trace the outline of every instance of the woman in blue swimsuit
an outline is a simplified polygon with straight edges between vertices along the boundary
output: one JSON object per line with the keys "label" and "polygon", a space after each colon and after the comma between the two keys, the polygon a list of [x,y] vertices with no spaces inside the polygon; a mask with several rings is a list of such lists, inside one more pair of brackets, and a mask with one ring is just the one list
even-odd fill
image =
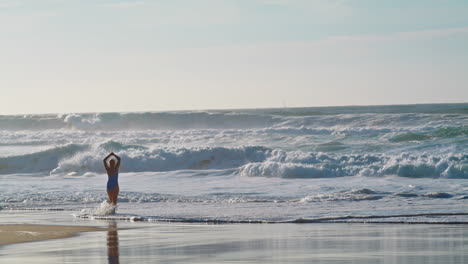
{"label": "woman in blue swimsuit", "polygon": [[[112,152],[104,158],[103,163],[104,161],[104,166],[107,172],[108,176],[107,188],[107,192],[109,197],[110,203],[115,206],[117,205],[117,199],[119,191],[118,178],[118,172],[120,165],[120,157],[118,156]],[[117,164],[114,159],[111,159],[108,164],[107,160],[112,156],[114,156],[117,160]]]}

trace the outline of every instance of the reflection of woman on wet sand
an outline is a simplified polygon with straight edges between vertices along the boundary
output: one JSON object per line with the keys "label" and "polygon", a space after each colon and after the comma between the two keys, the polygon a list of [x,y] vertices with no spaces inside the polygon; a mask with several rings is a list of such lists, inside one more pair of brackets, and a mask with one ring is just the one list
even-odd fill
{"label": "reflection of woman on wet sand", "polygon": [[108,264],[119,264],[119,245],[118,238],[117,227],[115,222],[109,223],[109,227],[107,237],[108,260]]}
{"label": "reflection of woman on wet sand", "polygon": [[[107,172],[108,176],[107,188],[107,192],[109,197],[110,203],[115,206],[117,205],[117,199],[119,191],[118,178],[118,172],[120,165],[120,161],[121,161],[120,157],[115,154],[112,152],[104,158],[103,163],[104,161],[104,166]],[[110,159],[109,163],[109,165],[107,161],[111,156],[114,156],[117,160],[117,164],[114,159]]]}

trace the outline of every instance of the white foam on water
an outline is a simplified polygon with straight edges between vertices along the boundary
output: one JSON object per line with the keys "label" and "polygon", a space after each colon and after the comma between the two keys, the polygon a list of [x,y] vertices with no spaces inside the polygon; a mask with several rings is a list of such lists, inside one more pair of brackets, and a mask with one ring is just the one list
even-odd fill
{"label": "white foam on water", "polygon": [[91,209],[82,209],[79,215],[84,215],[99,216],[103,216],[112,215],[116,213],[117,206],[116,206],[109,204],[105,199],[97,208]]}
{"label": "white foam on water", "polygon": [[102,157],[112,151],[120,155],[125,162],[122,165],[122,170],[128,172],[155,172],[189,170],[229,170],[233,173],[245,176],[259,176],[289,178],[319,178],[353,176],[379,176],[395,175],[412,178],[468,178],[468,155],[460,153],[446,153],[437,155],[422,153],[367,153],[363,154],[345,153],[334,153],[299,151],[288,151],[260,146],[218,147],[150,147],[138,145],[127,145],[110,140],[103,143],[91,144],[70,144],[31,154],[0,158],[0,174],[19,173],[47,173],[51,175],[75,177],[86,176],[91,176],[95,173],[103,173]]}

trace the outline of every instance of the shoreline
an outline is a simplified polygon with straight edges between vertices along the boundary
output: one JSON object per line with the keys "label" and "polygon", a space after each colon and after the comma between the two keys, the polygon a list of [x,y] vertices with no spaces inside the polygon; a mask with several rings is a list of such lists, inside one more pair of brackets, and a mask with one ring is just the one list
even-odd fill
{"label": "shoreline", "polygon": [[[404,225],[408,224],[415,225],[468,225],[468,212],[439,212],[417,213],[390,214],[386,215],[340,215],[332,216],[275,220],[271,219],[238,219],[206,218],[202,217],[198,218],[166,218],[160,217],[121,213],[106,215],[80,214],[78,210],[74,209],[54,208],[4,208],[1,212],[6,215],[18,213],[23,214],[42,214],[43,212],[54,213],[61,215],[66,215],[67,218],[71,216],[74,221],[83,221],[89,223],[93,221],[116,222],[132,222],[151,223],[155,224],[159,223],[204,224],[270,224],[274,225],[281,224],[330,224],[334,223],[351,224],[395,224]],[[8,224],[13,225],[18,222],[4,222],[0,224]],[[68,212],[75,212],[69,215],[65,213]],[[47,222],[39,224],[49,224]],[[62,222],[66,225],[68,223]]]}
{"label": "shoreline", "polygon": [[[468,225],[441,225],[425,224],[419,225],[376,223],[365,223],[263,224],[226,224],[150,222],[89,219],[75,218],[66,211],[18,211],[14,212],[0,212],[0,239],[4,238],[5,231],[9,231],[11,236],[23,238],[22,240],[8,241],[8,244],[0,243],[1,263],[120,263],[208,263],[309,263],[313,262],[334,263],[378,263],[382,262],[419,264],[426,263],[431,259],[438,259],[440,263],[457,264],[468,258],[465,248],[468,237]],[[33,241],[37,243],[21,243]]]}
{"label": "shoreline", "polygon": [[45,225],[23,224],[0,224],[0,247],[2,246],[20,243],[49,240],[54,239],[67,238],[75,236],[81,233],[85,232],[108,231],[108,228],[103,228],[87,226],[79,226],[57,225]]}
{"label": "shoreline", "polygon": [[[330,263],[407,263],[418,264],[427,263],[434,259],[441,263],[454,264],[463,263],[468,257],[465,247],[468,236],[468,227],[444,225],[436,228],[432,225],[395,225],[357,224],[353,225],[338,223],[333,224],[295,225],[286,224],[280,225],[252,225],[240,224],[224,225],[152,223],[148,225],[142,225],[137,222],[105,222],[93,221],[93,225],[102,225],[103,229],[90,227],[94,230],[107,230],[107,232],[88,232],[65,239],[52,239],[36,243],[12,244],[2,249],[2,262],[9,263],[145,263],[249,263],[309,263],[313,262]],[[37,229],[38,225],[16,225],[22,227],[31,226]],[[83,231],[82,226],[76,226],[79,231]],[[46,226],[54,229],[58,226]],[[71,226],[59,226],[64,229]]]}

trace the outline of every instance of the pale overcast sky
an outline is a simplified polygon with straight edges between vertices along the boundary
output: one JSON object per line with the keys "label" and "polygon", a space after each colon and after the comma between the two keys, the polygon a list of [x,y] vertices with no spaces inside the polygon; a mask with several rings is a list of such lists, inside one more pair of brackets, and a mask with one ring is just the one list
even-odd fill
{"label": "pale overcast sky", "polygon": [[0,0],[0,114],[28,113],[146,111],[189,109],[250,108],[297,106],[400,104],[468,101],[468,0],[203,0]]}

